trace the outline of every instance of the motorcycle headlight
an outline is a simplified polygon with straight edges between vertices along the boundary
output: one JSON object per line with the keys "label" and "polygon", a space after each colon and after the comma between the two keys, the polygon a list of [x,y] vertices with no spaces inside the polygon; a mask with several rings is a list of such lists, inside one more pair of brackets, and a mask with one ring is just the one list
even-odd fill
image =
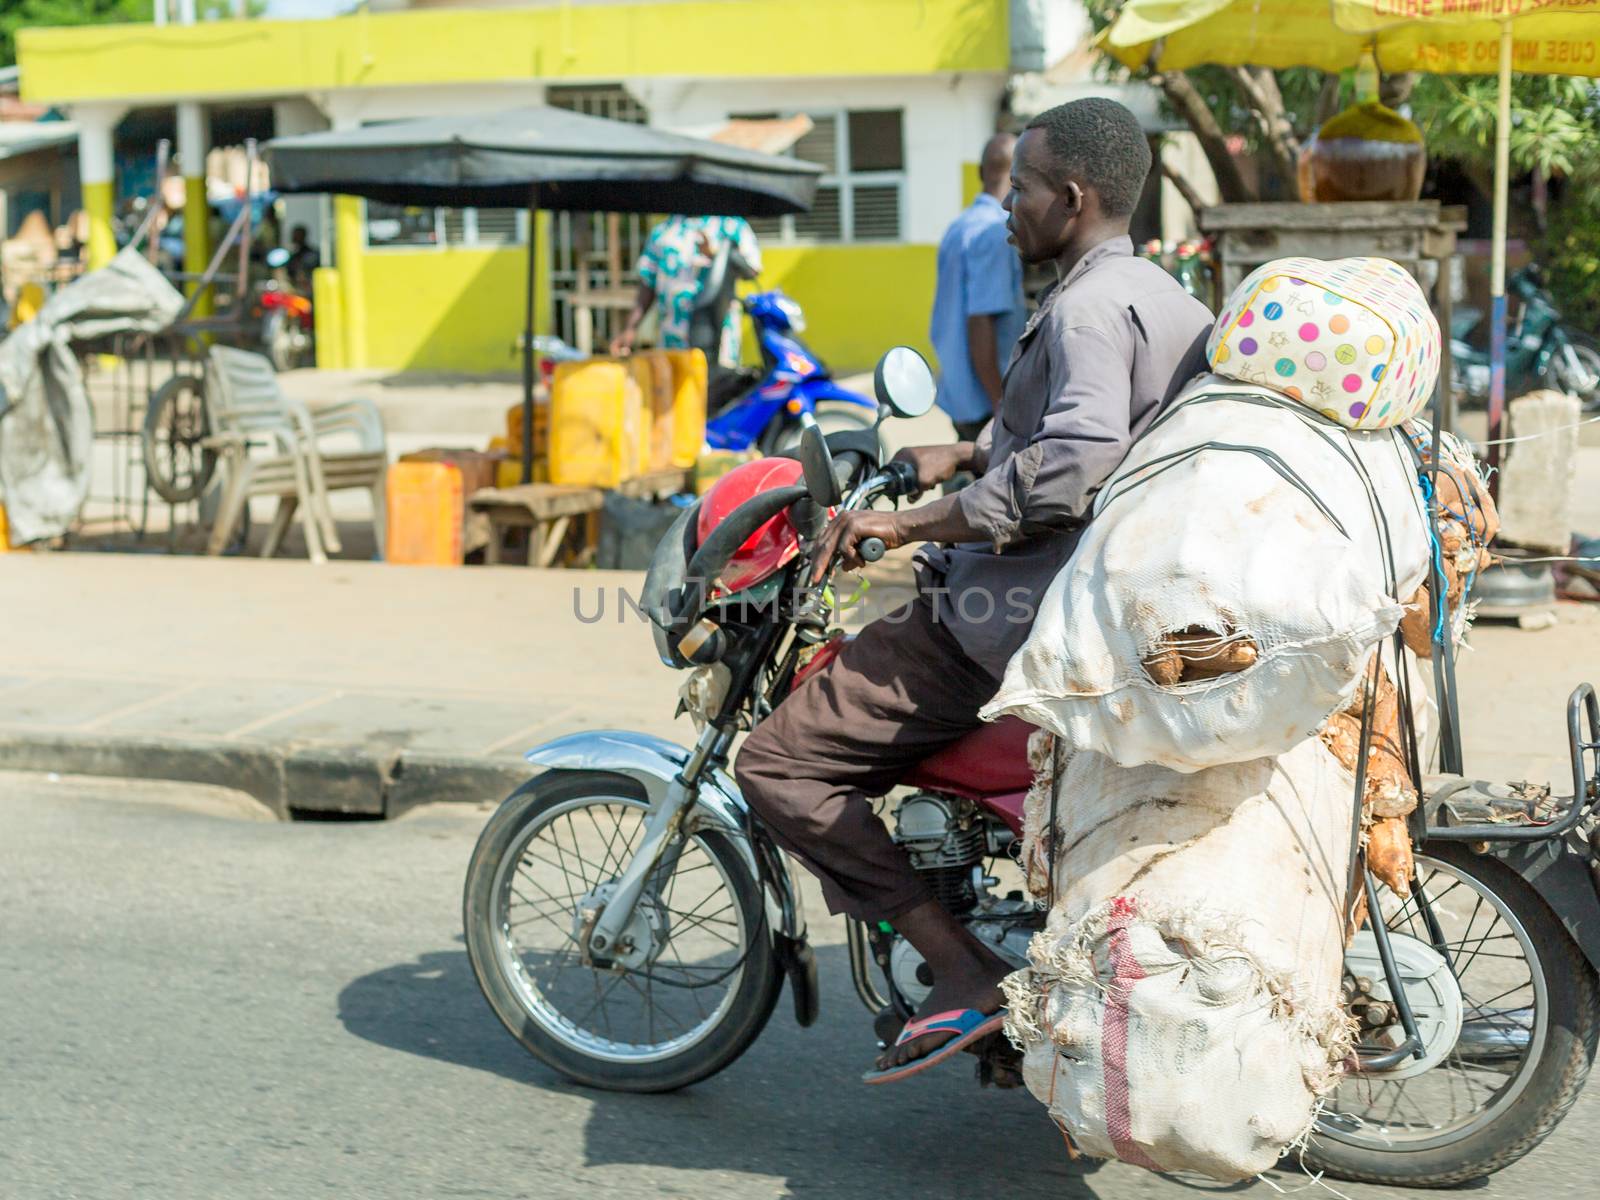
{"label": "motorcycle headlight", "polygon": [[792,330],[796,332],[801,332],[805,330],[805,320],[803,312],[799,305],[793,301],[788,299],[778,301],[778,306],[785,316]]}

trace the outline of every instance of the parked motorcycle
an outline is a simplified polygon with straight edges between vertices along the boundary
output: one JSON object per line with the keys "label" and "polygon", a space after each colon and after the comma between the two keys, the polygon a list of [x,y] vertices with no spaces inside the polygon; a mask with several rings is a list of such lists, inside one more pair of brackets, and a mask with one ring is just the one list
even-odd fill
{"label": "parked motorcycle", "polygon": [[[820,537],[834,513],[912,495],[916,474],[904,463],[881,463],[873,431],[827,434],[807,421],[797,458],[768,458],[733,471],[673,525],[658,547],[641,598],[662,663],[688,673],[681,702],[701,730],[692,748],[630,731],[583,732],[533,749],[525,757],[543,772],[512,794],[489,820],[472,855],[463,895],[466,945],[481,992],[510,1033],[541,1061],[582,1084],[631,1092],[673,1091],[730,1065],[761,1033],[787,980],[799,1025],[812,1025],[819,1013],[817,969],[791,868],[728,774],[733,742],[840,650],[835,591],[809,583]],[[1366,874],[1371,919],[1347,953],[1345,998],[1359,1028],[1358,1065],[1328,1100],[1304,1161],[1345,1178],[1414,1186],[1448,1186],[1498,1170],[1539,1144],[1571,1107],[1586,1077],[1600,1030],[1600,906],[1593,878],[1600,835],[1600,702],[1585,684],[1568,703],[1574,794],[1570,800],[1451,777],[1431,780],[1411,897],[1392,896]],[[894,807],[893,834],[941,902],[1018,968],[1045,915],[1018,889],[998,891],[1021,841],[1029,727],[1013,718],[982,727],[912,771]],[[847,922],[851,975],[881,1044],[890,1042],[931,988],[926,963],[889,925]],[[919,416],[933,404],[932,371],[904,346],[881,359],[875,384],[887,412]],[[992,1081],[1016,1083],[999,1039],[978,1061]],[[870,539],[859,549],[870,561],[884,549]]]}
{"label": "parked motorcycle", "polygon": [[[1592,339],[1567,325],[1552,296],[1542,285],[1538,267],[1532,263],[1508,279],[1511,294],[1518,297],[1522,305],[1517,327],[1507,331],[1506,358],[1506,394],[1509,399],[1546,386],[1577,395],[1587,411],[1600,407],[1600,351]],[[1489,396],[1491,366],[1489,349],[1472,345],[1471,336],[1484,317],[1476,308],[1466,307],[1456,310],[1451,323],[1452,382],[1458,398],[1486,404]]]}
{"label": "parked motorcycle", "polygon": [[877,405],[872,399],[836,384],[828,367],[798,336],[806,327],[800,305],[779,290],[748,295],[740,303],[755,329],[764,364],[758,372],[714,372],[711,387],[711,413],[706,432],[707,443],[714,449],[741,450],[756,448],[769,455],[793,450],[799,443],[803,417],[813,416],[825,432],[868,432],[877,427]]}
{"label": "parked motorcycle", "polygon": [[806,328],[801,307],[778,289],[753,294],[740,300],[733,295],[733,280],[752,276],[754,272],[726,247],[713,259],[691,320],[691,343],[706,349],[708,362],[716,364],[715,349],[728,307],[737,303],[752,321],[763,358],[762,368],[730,370],[713,365],[710,373],[706,441],[714,449],[737,450],[759,449],[764,454],[783,453],[798,445],[803,417],[814,417],[826,432],[875,430],[878,405],[871,399],[836,384],[827,366],[798,336]]}
{"label": "parked motorcycle", "polygon": [[289,283],[286,270],[290,260],[289,251],[280,247],[267,252],[266,263],[273,273],[256,294],[253,314],[260,319],[260,348],[280,372],[311,364],[314,339],[314,320],[311,300],[295,290]]}

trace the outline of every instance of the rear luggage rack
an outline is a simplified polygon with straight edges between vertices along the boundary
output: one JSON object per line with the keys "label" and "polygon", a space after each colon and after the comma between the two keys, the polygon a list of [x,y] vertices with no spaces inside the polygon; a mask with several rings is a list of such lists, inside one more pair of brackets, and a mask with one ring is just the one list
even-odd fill
{"label": "rear luggage rack", "polygon": [[1600,701],[1592,684],[1584,683],[1574,689],[1566,709],[1573,783],[1572,797],[1553,797],[1548,786],[1493,784],[1452,775],[1430,778],[1427,786],[1429,814],[1426,840],[1480,842],[1533,842],[1561,838],[1574,829],[1600,798]]}

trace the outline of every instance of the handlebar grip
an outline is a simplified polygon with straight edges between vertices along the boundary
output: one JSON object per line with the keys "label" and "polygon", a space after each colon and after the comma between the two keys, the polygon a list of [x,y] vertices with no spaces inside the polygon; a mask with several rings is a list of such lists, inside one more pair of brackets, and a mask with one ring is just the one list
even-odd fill
{"label": "handlebar grip", "polygon": [[886,465],[885,469],[894,476],[895,481],[888,494],[898,497],[914,495],[919,489],[916,468],[909,463],[901,461],[893,461]]}
{"label": "handlebar grip", "polygon": [[883,540],[877,537],[869,537],[862,540],[857,546],[857,553],[864,562],[870,563],[879,561],[886,554],[887,548]]}

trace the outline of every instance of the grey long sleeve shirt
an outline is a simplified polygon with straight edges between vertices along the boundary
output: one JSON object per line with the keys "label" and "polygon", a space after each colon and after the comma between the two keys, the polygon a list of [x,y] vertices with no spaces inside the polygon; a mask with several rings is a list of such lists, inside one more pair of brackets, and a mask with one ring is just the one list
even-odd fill
{"label": "grey long sleeve shirt", "polygon": [[1018,340],[1005,373],[1002,405],[978,441],[984,473],[958,496],[966,520],[987,536],[987,543],[923,547],[918,556],[921,584],[969,657],[1000,678],[1009,659],[1025,639],[1046,589],[1074,550],[1096,493],[1163,406],[1188,380],[1205,368],[1203,349],[1212,314],[1157,265],[1134,256],[1131,240],[1124,235],[1096,245],[1045,297]]}

